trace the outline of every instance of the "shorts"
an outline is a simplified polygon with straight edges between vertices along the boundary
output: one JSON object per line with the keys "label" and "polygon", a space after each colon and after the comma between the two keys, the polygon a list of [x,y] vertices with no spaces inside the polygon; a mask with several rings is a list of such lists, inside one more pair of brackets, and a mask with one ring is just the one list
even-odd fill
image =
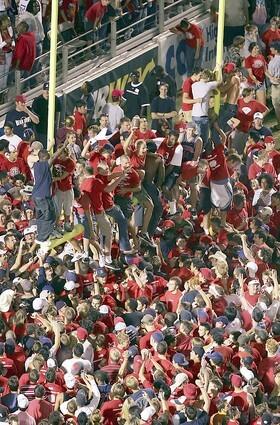
{"label": "shorts", "polygon": [[211,197],[211,204],[216,208],[220,209],[221,211],[225,211],[229,209],[231,205],[232,201],[233,193],[231,184],[229,179],[227,179],[219,182],[215,181],[210,181]]}
{"label": "shorts", "polygon": [[60,216],[63,209],[65,216],[70,216],[72,213],[73,204],[74,200],[74,194],[73,189],[65,191],[57,190],[54,197],[54,202],[56,206],[58,216]]}
{"label": "shorts", "polygon": [[90,239],[90,227],[89,223],[88,218],[85,214],[79,214],[79,213],[75,211],[74,216],[74,224],[82,224],[84,227],[84,233],[83,237],[86,239]]}
{"label": "shorts", "polygon": [[210,212],[212,208],[211,199],[211,192],[209,188],[204,187],[200,187],[199,196],[199,202],[198,211],[203,213],[206,214]]}
{"label": "shorts", "polygon": [[148,200],[148,201],[152,202],[152,200],[150,196],[148,194],[146,190],[142,187],[141,190],[135,193],[134,192],[134,197],[141,206]]}

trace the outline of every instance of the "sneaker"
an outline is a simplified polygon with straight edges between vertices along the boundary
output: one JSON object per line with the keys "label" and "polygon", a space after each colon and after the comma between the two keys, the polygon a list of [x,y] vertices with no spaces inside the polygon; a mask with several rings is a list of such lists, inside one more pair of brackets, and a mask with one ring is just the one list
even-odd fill
{"label": "sneaker", "polygon": [[120,267],[114,262],[109,263],[105,261],[105,268],[107,268],[113,271],[120,271]]}
{"label": "sneaker", "polygon": [[152,247],[156,247],[156,246],[152,240],[151,240],[149,235],[146,233],[139,233],[138,236],[139,238],[150,246]]}
{"label": "sneaker", "polygon": [[76,252],[71,260],[72,263],[73,261],[73,263],[78,261],[83,258],[84,258],[84,254],[80,252]]}
{"label": "sneaker", "polygon": [[100,255],[99,262],[99,266],[100,268],[104,268],[105,266],[105,259],[104,255]]}

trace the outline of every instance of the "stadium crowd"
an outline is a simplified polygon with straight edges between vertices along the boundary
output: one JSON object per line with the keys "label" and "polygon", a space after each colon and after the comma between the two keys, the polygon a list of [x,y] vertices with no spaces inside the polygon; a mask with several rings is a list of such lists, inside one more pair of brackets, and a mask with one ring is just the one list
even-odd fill
{"label": "stadium crowd", "polygon": [[[57,130],[55,141],[47,143],[48,83],[44,83],[42,93],[28,107],[24,95],[16,96],[14,108],[7,113],[0,145],[0,423],[14,425],[180,425],[280,425],[280,259],[280,158],[277,135],[280,125],[280,34],[277,2],[257,1],[236,0],[226,3],[225,41],[225,63],[217,73],[201,67],[204,45],[202,28],[186,19],[171,31],[185,36],[188,74],[184,80],[179,108],[175,81],[158,65],[142,82],[138,70],[133,71],[124,91],[114,89],[100,116],[96,117],[91,83],[85,82],[81,88],[82,95],[72,114],[60,125],[60,104],[57,98],[56,111]],[[84,231],[70,240],[64,240],[77,224],[83,224]],[[264,119],[271,112],[278,123],[271,129]],[[217,1],[211,5],[211,17],[217,19]],[[214,106],[218,90],[221,103],[219,114]]]}

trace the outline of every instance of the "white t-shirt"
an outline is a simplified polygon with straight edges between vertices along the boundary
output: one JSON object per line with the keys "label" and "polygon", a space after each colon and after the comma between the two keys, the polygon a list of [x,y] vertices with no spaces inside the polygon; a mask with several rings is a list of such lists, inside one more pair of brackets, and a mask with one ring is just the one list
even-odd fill
{"label": "white t-shirt", "polygon": [[181,144],[179,144],[176,148],[173,156],[171,162],[170,160],[170,165],[177,166],[179,166],[180,167],[182,163],[183,152],[183,148]]}
{"label": "white t-shirt", "polygon": [[101,112],[108,114],[109,124],[111,130],[114,131],[120,123],[120,121],[124,116],[124,112],[122,108],[118,105],[110,103],[108,103],[103,107],[103,111]]}
{"label": "white t-shirt", "polygon": [[3,139],[8,141],[9,143],[9,147],[12,146],[16,148],[17,148],[20,142],[21,142],[21,138],[17,135],[15,134],[11,136],[6,136],[4,135],[0,137],[0,140]]}
{"label": "white t-shirt", "polygon": [[203,98],[203,102],[201,103],[196,103],[193,105],[192,114],[193,117],[197,117],[208,116],[209,102],[209,97],[211,90],[213,90],[217,88],[218,84],[216,81],[204,82],[205,81],[201,81],[194,83],[192,86],[192,90],[193,98],[195,99],[199,98]]}

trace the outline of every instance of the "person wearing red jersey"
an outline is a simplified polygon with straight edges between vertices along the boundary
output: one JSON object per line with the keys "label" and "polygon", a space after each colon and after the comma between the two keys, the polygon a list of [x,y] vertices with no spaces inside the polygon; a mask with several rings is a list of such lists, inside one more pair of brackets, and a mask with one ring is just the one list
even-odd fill
{"label": "person wearing red jersey", "polygon": [[278,150],[276,150],[276,141],[272,136],[268,136],[264,138],[265,151],[268,153],[269,161],[272,161],[272,164],[275,170],[277,175],[280,173],[280,154]]}
{"label": "person wearing red jersey", "polygon": [[87,109],[86,102],[81,100],[77,102],[75,106],[74,119],[75,120],[73,128],[76,133],[78,138],[81,143],[86,134],[86,126],[87,128],[86,119]]}
{"label": "person wearing red jersey", "polygon": [[[104,190],[102,196],[102,200],[105,212],[108,216],[112,218],[117,223],[119,232],[119,243],[120,249],[123,253],[127,254],[131,252],[131,246],[129,241],[128,232],[128,225],[127,220],[122,211],[119,207],[115,205],[113,196],[114,190],[119,184],[122,180],[126,178],[126,174],[129,170],[121,170],[120,173],[114,174],[110,174],[108,164],[104,162],[100,162],[97,168],[98,172],[95,178],[99,179],[105,183],[107,187],[107,190]],[[115,182],[110,184],[110,189],[108,191],[109,183],[113,181]]]}
{"label": "person wearing red jersey", "polygon": [[201,103],[202,98],[199,98],[193,99],[192,88],[192,84],[200,80],[200,70],[198,69],[194,69],[192,75],[184,80],[182,88],[182,104],[181,108],[183,112],[185,119],[188,123],[192,121],[192,108],[194,103]]}
{"label": "person wearing red jersey", "polygon": [[258,151],[254,156],[254,161],[250,166],[248,172],[248,176],[249,180],[252,180],[258,178],[262,173],[266,173],[271,174],[271,176],[275,178],[276,177],[276,173],[274,168],[272,164],[269,162],[269,158],[268,153],[264,150],[260,151]]}
{"label": "person wearing red jersey", "polygon": [[57,177],[54,177],[53,180],[55,184],[56,189],[54,199],[57,211],[57,221],[59,222],[62,211],[64,211],[65,221],[65,231],[71,222],[74,198],[73,185],[72,180],[75,168],[75,162],[70,158],[66,149],[63,149],[57,159],[55,159],[54,164],[54,169],[59,171]]}
{"label": "person wearing red jersey", "polygon": [[[24,21],[22,21],[18,24],[17,29],[18,37],[15,44],[15,48],[13,52],[12,64],[15,68],[15,69],[23,71],[23,76],[28,77],[32,70],[35,61],[36,55],[36,44],[35,35],[33,32],[29,32],[29,25]],[[30,83],[28,80],[28,86]]]}
{"label": "person wearing red jersey", "polygon": [[236,149],[239,154],[243,154],[249,130],[252,125],[255,113],[258,112],[262,113],[264,116],[268,114],[269,110],[265,105],[254,99],[254,90],[251,88],[245,88],[242,93],[242,97],[238,99],[237,106],[238,108],[236,117],[240,122],[237,128],[236,133],[232,140],[232,147]]}
{"label": "person wearing red jersey", "polygon": [[175,276],[170,279],[167,285],[168,290],[166,291],[164,295],[160,297],[160,300],[165,302],[169,311],[176,313],[179,305],[180,300],[182,296],[182,293],[179,288],[182,284],[182,283],[181,279]]}
{"label": "person wearing red jersey", "polygon": [[250,54],[245,60],[245,66],[248,71],[249,76],[248,78],[248,82],[256,91],[256,99],[263,104],[266,105],[266,93],[265,76],[267,69],[267,65],[264,56],[260,52],[260,47],[254,42],[249,45],[249,50]]}
{"label": "person wearing red jersey", "polygon": [[280,36],[279,21],[279,17],[272,17],[270,21],[270,26],[264,32],[262,36],[262,41],[265,43],[266,47],[266,54],[267,56],[272,55],[272,53],[270,49],[271,43],[275,41],[280,41]]}
{"label": "person wearing red jersey", "polygon": [[[94,41],[98,41],[98,39],[102,39],[106,37],[107,29],[107,25],[100,26],[104,17],[108,12],[108,5],[110,4],[110,0],[99,0],[91,5],[85,14],[85,27],[86,31],[94,30],[93,35]],[[91,41],[92,37],[92,33],[88,36]]]}
{"label": "person wearing red jersey", "polygon": [[239,193],[238,193],[233,196],[233,204],[230,210],[228,210],[226,219],[227,223],[231,224],[235,229],[240,231],[244,231],[248,230],[248,213],[246,207],[246,202],[245,204],[246,199],[244,195]]}
{"label": "person wearing red jersey", "polygon": [[156,136],[155,132],[148,128],[148,122],[146,118],[141,118],[139,122],[139,129],[135,129],[133,132],[133,141],[135,142],[140,139],[145,141],[148,140],[156,138]]}
{"label": "person wearing red jersey", "polygon": [[29,128],[25,130],[24,131],[22,139],[22,140],[17,147],[18,153],[18,157],[23,159],[26,164],[27,164],[27,158],[30,153],[30,147],[33,141],[34,143],[35,139],[35,134],[33,130]]}
{"label": "person wearing red jersey", "polygon": [[175,33],[182,34],[185,36],[186,48],[186,52],[185,56],[186,60],[186,72],[188,76],[191,76],[195,67],[200,69],[201,65],[204,47],[204,38],[202,30],[197,24],[192,23],[186,18],[181,21],[179,25],[170,30]]}
{"label": "person wearing red jersey", "polygon": [[9,154],[7,160],[5,164],[5,170],[8,172],[9,176],[13,177],[18,174],[22,174],[26,176],[31,174],[30,173],[28,167],[24,162],[23,158],[18,157],[18,153],[16,148],[12,146],[9,146]]}

